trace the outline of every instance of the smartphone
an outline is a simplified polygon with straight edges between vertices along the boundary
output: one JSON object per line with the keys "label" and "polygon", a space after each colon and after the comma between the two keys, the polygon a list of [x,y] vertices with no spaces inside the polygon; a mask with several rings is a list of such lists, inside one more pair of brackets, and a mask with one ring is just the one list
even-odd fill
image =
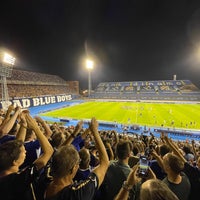
{"label": "smartphone", "polygon": [[141,156],[140,157],[139,163],[138,176],[141,177],[147,177],[148,175],[149,161],[147,157],[143,155]]}

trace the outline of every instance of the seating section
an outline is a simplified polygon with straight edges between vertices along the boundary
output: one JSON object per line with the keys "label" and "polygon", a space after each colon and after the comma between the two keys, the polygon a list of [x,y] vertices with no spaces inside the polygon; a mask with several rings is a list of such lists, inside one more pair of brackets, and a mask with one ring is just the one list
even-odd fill
{"label": "seating section", "polygon": [[29,71],[14,69],[13,69],[11,78],[9,79],[16,81],[14,82],[18,81],[35,82],[39,83],[43,82],[44,83],[48,83],[66,84],[66,81],[60,77],[56,75],[52,75],[48,74],[40,73]]}
{"label": "seating section", "polygon": [[[67,94],[78,95],[79,91],[79,85],[78,81],[66,81],[60,77],[56,75],[53,75],[27,71],[19,69],[13,69],[11,77],[7,77],[7,84],[9,96],[11,98],[32,97],[48,95],[54,95]],[[2,95],[2,88],[0,88],[0,91]]]}
{"label": "seating section", "polygon": [[92,96],[93,98],[114,99],[118,99],[143,100],[158,100],[163,101],[161,100],[170,101],[200,101],[200,90],[189,80],[162,80],[160,81],[144,81],[122,82],[105,82],[98,84],[98,85],[94,92]]}
{"label": "seating section", "polygon": [[[118,82],[105,82],[99,83],[94,92],[91,93],[91,98],[98,99],[120,99],[124,100],[147,101],[200,101],[200,90],[189,80],[161,80],[159,81],[140,81]],[[56,75],[45,74],[13,68],[11,76],[7,78],[7,85],[10,98],[33,97],[37,96],[52,95],[66,94],[79,95],[79,81],[66,81],[60,77]],[[2,86],[0,89],[2,95]]]}

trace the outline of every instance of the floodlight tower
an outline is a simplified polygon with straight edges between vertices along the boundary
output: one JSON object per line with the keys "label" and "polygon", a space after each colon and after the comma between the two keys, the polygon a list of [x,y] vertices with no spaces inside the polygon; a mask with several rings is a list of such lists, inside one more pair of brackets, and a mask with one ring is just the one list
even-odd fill
{"label": "floodlight tower", "polygon": [[9,77],[11,77],[13,67],[15,62],[15,58],[9,54],[4,52],[3,52],[1,53],[0,54],[0,71],[1,81],[2,97],[1,101],[3,110],[4,109],[7,109],[9,105],[9,97],[8,93],[7,82],[6,78]]}
{"label": "floodlight tower", "polygon": [[86,67],[88,71],[88,97],[90,97],[92,85],[91,87],[91,72],[93,68],[94,64],[94,62],[92,60],[88,59],[86,61]]}

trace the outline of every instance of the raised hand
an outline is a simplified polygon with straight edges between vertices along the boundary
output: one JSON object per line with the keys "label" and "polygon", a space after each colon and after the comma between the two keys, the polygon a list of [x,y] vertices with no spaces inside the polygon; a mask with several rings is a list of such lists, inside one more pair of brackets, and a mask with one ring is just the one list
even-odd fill
{"label": "raised hand", "polygon": [[74,132],[73,130],[73,134],[75,134],[75,135],[79,133],[81,131],[83,124],[83,120],[79,121],[75,127]]}
{"label": "raised hand", "polygon": [[27,124],[28,128],[32,129],[33,131],[35,128],[39,128],[37,123],[35,119],[29,114],[31,113],[26,113],[26,116],[25,114],[26,117],[25,116]]}
{"label": "raised hand", "polygon": [[96,132],[98,129],[98,122],[94,116],[91,120],[91,122],[89,128],[92,132]]}

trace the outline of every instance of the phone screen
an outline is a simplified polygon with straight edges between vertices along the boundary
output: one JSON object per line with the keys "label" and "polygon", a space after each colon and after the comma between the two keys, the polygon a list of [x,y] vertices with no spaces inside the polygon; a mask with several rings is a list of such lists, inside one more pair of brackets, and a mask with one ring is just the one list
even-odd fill
{"label": "phone screen", "polygon": [[139,175],[140,177],[144,177],[148,175],[149,162],[146,156],[140,156],[139,167]]}

